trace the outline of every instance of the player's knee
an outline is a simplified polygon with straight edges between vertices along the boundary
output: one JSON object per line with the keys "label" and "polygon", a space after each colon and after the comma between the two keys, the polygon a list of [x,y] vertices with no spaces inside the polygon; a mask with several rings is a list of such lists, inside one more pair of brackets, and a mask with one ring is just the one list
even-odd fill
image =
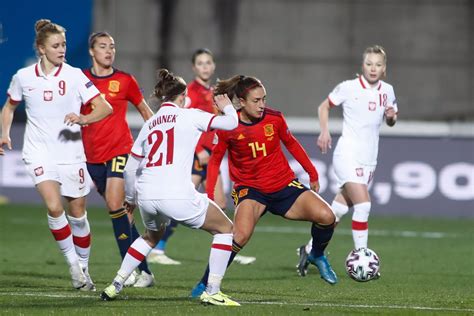
{"label": "player's knee", "polygon": [[348,212],[349,208],[347,205],[340,203],[334,200],[332,203],[331,208],[333,213],[334,213],[336,220],[336,222],[339,222],[342,217]]}
{"label": "player's knee", "polygon": [[336,218],[334,214],[329,207],[325,208],[321,215],[319,220],[318,223],[319,224],[326,226],[330,226],[334,224],[336,220]]}
{"label": "player's knee", "polygon": [[233,238],[235,242],[241,246],[242,248],[248,242],[250,238],[250,234],[245,233],[241,231],[237,230],[234,229]]}
{"label": "player's knee", "polygon": [[359,203],[354,205],[353,220],[359,222],[367,222],[370,212],[371,206],[371,202],[362,202],[364,203]]}
{"label": "player's knee", "polygon": [[106,198],[106,204],[109,210],[115,210],[119,209],[123,207],[123,202],[122,200],[118,200],[113,198]]}

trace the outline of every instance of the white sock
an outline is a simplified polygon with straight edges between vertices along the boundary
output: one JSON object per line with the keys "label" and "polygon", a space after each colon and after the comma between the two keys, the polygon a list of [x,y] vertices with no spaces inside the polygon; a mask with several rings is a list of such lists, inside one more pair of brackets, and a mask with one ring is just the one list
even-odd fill
{"label": "white sock", "polygon": [[63,212],[59,217],[55,218],[47,214],[48,221],[48,225],[54,237],[58,244],[61,251],[65,257],[67,262],[71,266],[78,263],[78,257],[75,250],[72,236],[70,227],[66,218],[64,210]]}
{"label": "white sock", "polygon": [[73,242],[75,246],[75,250],[79,259],[80,263],[83,268],[88,268],[89,256],[90,258],[91,241],[90,226],[87,217],[87,213],[86,211],[83,217],[77,218],[68,215],[68,217],[72,231],[73,237]]}
{"label": "white sock", "polygon": [[310,253],[312,249],[312,245],[313,239],[311,238],[305,247],[306,253],[310,254],[308,253]]}
{"label": "white sock", "polygon": [[365,203],[354,204],[354,210],[352,220],[352,231],[355,249],[362,248],[367,248],[368,240],[368,218],[370,213],[371,203],[369,202],[363,202]]}
{"label": "white sock", "polygon": [[123,260],[120,268],[114,281],[122,285],[127,280],[130,275],[146,257],[152,249],[142,237],[138,237],[132,244],[129,248]]}
{"label": "white sock", "polygon": [[209,260],[209,276],[206,291],[208,294],[212,295],[220,291],[221,282],[225,273],[230,256],[232,252],[232,246],[233,234],[215,234],[212,242]]}
{"label": "white sock", "polygon": [[331,205],[331,208],[336,218],[336,222],[339,222],[342,217],[348,212],[349,208],[347,205],[340,203],[335,200],[334,200]]}

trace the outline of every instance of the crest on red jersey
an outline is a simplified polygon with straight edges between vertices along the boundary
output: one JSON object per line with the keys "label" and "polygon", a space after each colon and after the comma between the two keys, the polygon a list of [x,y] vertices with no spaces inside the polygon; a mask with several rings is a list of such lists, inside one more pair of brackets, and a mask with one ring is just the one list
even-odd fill
{"label": "crest on red jersey", "polygon": [[40,176],[44,174],[44,172],[43,167],[37,167],[39,168],[35,168],[34,171],[34,172],[36,176]]}
{"label": "crest on red jersey", "polygon": [[266,137],[269,137],[274,135],[274,131],[273,124],[268,124],[264,125],[264,133]]}
{"label": "crest on red jersey", "polygon": [[362,177],[364,173],[363,172],[363,168],[356,168],[355,171],[356,169],[356,174],[358,177]]}
{"label": "crest on red jersey", "polygon": [[108,90],[113,93],[118,93],[120,90],[120,82],[115,80],[111,80],[109,83]]}

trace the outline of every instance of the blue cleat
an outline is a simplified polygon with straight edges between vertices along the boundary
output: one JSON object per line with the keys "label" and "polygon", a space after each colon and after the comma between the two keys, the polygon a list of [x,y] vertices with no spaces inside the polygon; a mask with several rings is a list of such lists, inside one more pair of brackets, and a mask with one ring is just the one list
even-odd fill
{"label": "blue cleat", "polygon": [[311,254],[310,253],[307,259],[307,260],[318,268],[321,278],[330,284],[336,284],[338,280],[337,276],[328,261],[326,257],[327,256],[322,255],[322,256],[316,258]]}
{"label": "blue cleat", "polygon": [[200,298],[203,293],[206,289],[206,285],[204,283],[200,282],[198,283],[197,283],[195,287],[192,289],[191,294],[191,298]]}

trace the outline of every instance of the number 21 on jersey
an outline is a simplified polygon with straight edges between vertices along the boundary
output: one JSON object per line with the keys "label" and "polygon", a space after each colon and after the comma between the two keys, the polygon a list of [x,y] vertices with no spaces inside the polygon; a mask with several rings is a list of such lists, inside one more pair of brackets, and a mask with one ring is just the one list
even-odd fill
{"label": "number 21 on jersey", "polygon": [[145,167],[158,167],[163,165],[163,156],[167,156],[166,157],[165,165],[169,165],[173,163],[174,145],[174,127],[164,132],[160,130],[155,130],[150,133],[147,138],[148,145],[151,145],[151,149],[149,152],[147,157],[148,161]]}

